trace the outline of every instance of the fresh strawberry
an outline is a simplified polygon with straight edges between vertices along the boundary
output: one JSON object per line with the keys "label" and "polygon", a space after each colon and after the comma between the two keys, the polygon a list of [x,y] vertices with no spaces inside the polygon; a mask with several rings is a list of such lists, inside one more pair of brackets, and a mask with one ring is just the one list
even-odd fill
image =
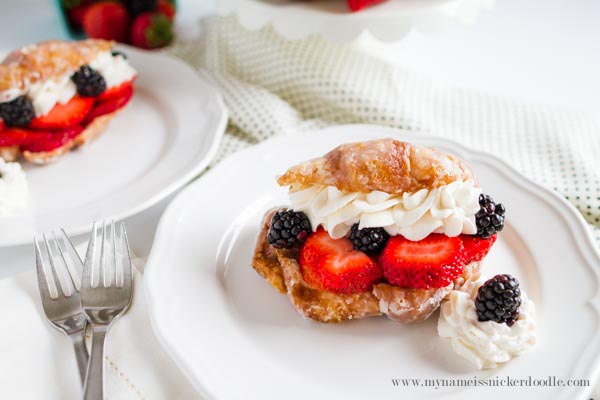
{"label": "fresh strawberry", "polygon": [[352,243],[347,238],[337,239],[332,239],[326,231],[320,229],[307,239],[300,251],[299,260],[303,278],[313,288],[339,293],[349,294],[367,291],[371,289],[373,284],[382,278],[382,272],[378,265],[368,256],[364,253],[353,249]]}
{"label": "fresh strawberry", "polygon": [[84,4],[82,3],[67,10],[67,18],[73,29],[79,32],[83,31],[83,23],[85,15],[89,7],[89,4]]}
{"label": "fresh strawberry", "polygon": [[361,10],[365,8],[379,3],[384,1],[386,0],[346,0],[349,8],[352,12],[355,12]]}
{"label": "fresh strawberry", "polygon": [[479,261],[483,259],[487,255],[497,238],[497,235],[493,235],[487,239],[483,239],[476,236],[466,235],[460,235],[465,251],[466,262]]}
{"label": "fresh strawberry", "polygon": [[108,88],[96,98],[98,102],[102,102],[106,100],[118,97],[123,97],[128,91],[132,90],[133,85],[135,78],[133,78],[130,80],[122,83],[122,84]]}
{"label": "fresh strawberry", "polygon": [[83,128],[80,126],[73,126],[64,130],[51,132],[36,132],[29,138],[29,142],[21,146],[22,151],[39,152],[43,152],[55,150],[57,148],[69,143],[73,139],[81,133]]}
{"label": "fresh strawberry", "polygon": [[159,12],[146,12],[137,16],[132,23],[130,31],[130,43],[135,46],[146,49],[152,49],[166,46],[172,41],[173,35],[172,22],[163,14]]}
{"label": "fresh strawberry", "polygon": [[175,16],[176,10],[174,5],[172,2],[165,0],[159,0],[158,5],[158,11],[163,14],[171,21],[173,21]]}
{"label": "fresh strawberry", "polygon": [[27,142],[31,131],[19,128],[8,128],[0,131],[0,147],[13,146],[19,146]]}
{"label": "fresh strawberry", "polygon": [[115,40],[121,42],[125,42],[128,36],[129,16],[124,6],[115,2],[100,2],[90,6],[84,16],[83,23],[84,31],[89,37],[110,40]]}
{"label": "fresh strawberry", "polygon": [[120,97],[112,98],[96,104],[92,109],[87,116],[84,121],[84,125],[89,123],[95,118],[103,115],[108,114],[119,109],[123,107],[128,103],[131,98],[133,94],[133,87],[131,86],[126,90],[124,90]]}
{"label": "fresh strawberry", "polygon": [[461,274],[465,264],[464,249],[461,239],[457,237],[451,238],[441,234],[432,234],[421,241],[411,241],[401,236],[397,236],[390,238],[380,257],[380,263],[383,269],[384,275],[389,282],[395,285],[403,287],[411,287],[423,289],[445,287]]}
{"label": "fresh strawberry", "polygon": [[57,130],[66,128],[80,123],[85,118],[92,108],[94,104],[94,98],[88,97],[84,97],[76,95],[70,101],[65,104],[58,103],[45,115],[34,118],[28,128],[32,129],[51,130]]}
{"label": "fresh strawberry", "polygon": [[17,128],[12,128],[6,129],[0,132],[0,147],[9,146],[20,146],[22,150],[34,152],[50,151],[62,146],[81,133],[83,127],[76,125],[63,130],[55,131],[45,130],[47,131],[39,131]]}
{"label": "fresh strawberry", "polygon": [[6,127],[2,119],[0,119],[0,131],[2,131]]}

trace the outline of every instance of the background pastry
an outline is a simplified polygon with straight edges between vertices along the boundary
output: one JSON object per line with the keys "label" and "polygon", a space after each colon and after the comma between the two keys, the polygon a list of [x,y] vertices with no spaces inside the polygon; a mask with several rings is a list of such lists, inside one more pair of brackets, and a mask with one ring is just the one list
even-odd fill
{"label": "background pastry", "polygon": [[0,63],[0,157],[12,162],[22,156],[32,162],[43,164],[58,158],[74,147],[83,145],[100,134],[113,116],[128,103],[133,95],[136,72],[129,64],[124,54],[113,50],[113,42],[101,40],[86,40],[75,42],[49,41],[27,46],[12,52]]}

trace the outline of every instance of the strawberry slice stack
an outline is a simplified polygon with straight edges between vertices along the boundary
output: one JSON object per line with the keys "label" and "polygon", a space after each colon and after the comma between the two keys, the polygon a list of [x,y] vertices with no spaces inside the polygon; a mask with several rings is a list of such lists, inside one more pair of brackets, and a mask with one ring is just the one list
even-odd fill
{"label": "strawberry slice stack", "polygon": [[482,239],[467,235],[452,238],[441,234],[432,234],[420,241],[411,241],[400,236],[390,238],[380,256],[364,253],[353,248],[351,241],[346,238],[332,239],[326,231],[321,229],[309,236],[300,250],[299,262],[304,280],[312,287],[337,293],[349,294],[369,291],[376,282],[387,282],[396,286],[423,289],[446,287],[462,274],[464,266],[474,261],[479,261],[486,256],[496,239],[495,235],[488,239]]}
{"label": "strawberry slice stack", "polygon": [[419,241],[412,241],[401,235],[390,237],[383,228],[359,228],[358,223],[352,226],[349,236],[337,239],[332,238],[327,231],[320,227],[313,233],[307,214],[290,210],[280,211],[272,218],[268,239],[275,248],[298,249],[300,269],[305,282],[313,288],[342,294],[350,294],[370,291],[375,283],[383,282],[400,287],[422,289],[442,288],[451,285],[463,272],[465,266],[473,262],[481,261],[488,253],[496,240],[498,232],[503,229],[505,208],[501,203],[496,204],[490,196],[480,195],[479,200],[480,209],[475,218],[478,231],[476,235],[463,234],[453,237],[433,232]]}
{"label": "strawberry slice stack", "polygon": [[134,89],[134,78],[115,87],[107,89],[100,95],[96,97],[88,97],[77,95],[65,104],[58,103],[45,115],[36,117],[25,127],[6,126],[0,118],[0,147],[11,146],[20,146],[21,150],[33,152],[45,152],[54,150],[66,144],[77,136],[97,117],[116,111],[128,103],[132,96]]}

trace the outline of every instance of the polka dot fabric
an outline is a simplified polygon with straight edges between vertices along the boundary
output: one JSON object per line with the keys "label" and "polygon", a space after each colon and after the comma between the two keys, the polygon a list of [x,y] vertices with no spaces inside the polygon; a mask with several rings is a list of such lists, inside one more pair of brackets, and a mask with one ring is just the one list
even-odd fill
{"label": "polka dot fabric", "polygon": [[201,70],[221,90],[230,112],[230,122],[216,162],[227,155],[277,134],[307,131],[342,123],[363,123],[385,125],[452,139],[469,147],[499,156],[526,176],[558,192],[567,199],[583,214],[600,248],[600,119],[596,116],[525,103],[510,99],[453,87],[421,77],[398,66],[392,66],[353,47],[335,45],[315,36],[300,41],[288,41],[280,37],[270,28],[249,32],[240,27],[232,16],[205,20],[203,43],[180,43],[172,49],[173,53]]}

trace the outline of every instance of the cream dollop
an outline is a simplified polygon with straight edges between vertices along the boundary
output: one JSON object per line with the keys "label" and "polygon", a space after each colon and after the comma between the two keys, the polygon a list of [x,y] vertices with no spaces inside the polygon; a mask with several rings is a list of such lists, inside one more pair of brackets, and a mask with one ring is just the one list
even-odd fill
{"label": "cream dollop", "polygon": [[0,217],[10,216],[22,214],[27,210],[28,202],[28,188],[25,174],[18,163],[6,162],[0,157]]}
{"label": "cream dollop", "polygon": [[117,86],[124,82],[128,81],[135,77],[137,73],[135,70],[122,55],[113,56],[110,51],[101,53],[89,64],[91,68],[99,72],[103,77],[106,83],[107,88],[109,88]]}
{"label": "cream dollop", "polygon": [[452,348],[456,353],[469,361],[480,370],[494,368],[529,350],[536,342],[535,329],[535,306],[532,300],[528,299],[525,293],[521,290],[521,304],[517,321],[510,328],[507,324],[490,321],[479,322],[477,317],[474,300],[480,284],[469,287],[470,291],[453,290],[442,303],[438,323],[438,332],[441,338],[450,338]]}
{"label": "cream dollop", "polygon": [[[14,90],[3,92],[0,97],[1,102],[8,102],[23,94],[27,94],[33,104],[36,116],[41,116],[47,114],[57,103],[64,104],[70,100],[77,94],[77,90],[76,86],[71,79],[71,74],[67,74],[57,79],[52,79],[31,84],[25,93]],[[91,68],[99,72],[103,77],[106,83],[107,88],[115,87],[135,77],[137,73],[129,64],[125,58],[121,55],[113,56],[110,51],[100,53],[89,65]]]}
{"label": "cream dollop", "polygon": [[393,194],[377,191],[366,193],[340,191],[333,186],[310,185],[290,188],[290,200],[292,209],[304,212],[308,217],[314,230],[321,225],[334,239],[346,236],[353,225],[359,222],[359,228],[372,227],[382,227],[392,236],[401,235],[412,241],[422,240],[431,233],[442,233],[452,238],[462,234],[475,234],[477,230],[475,222],[475,213],[480,209],[478,200],[482,189],[476,187],[473,180],[457,181],[450,184],[429,190],[425,189],[412,193]]}

